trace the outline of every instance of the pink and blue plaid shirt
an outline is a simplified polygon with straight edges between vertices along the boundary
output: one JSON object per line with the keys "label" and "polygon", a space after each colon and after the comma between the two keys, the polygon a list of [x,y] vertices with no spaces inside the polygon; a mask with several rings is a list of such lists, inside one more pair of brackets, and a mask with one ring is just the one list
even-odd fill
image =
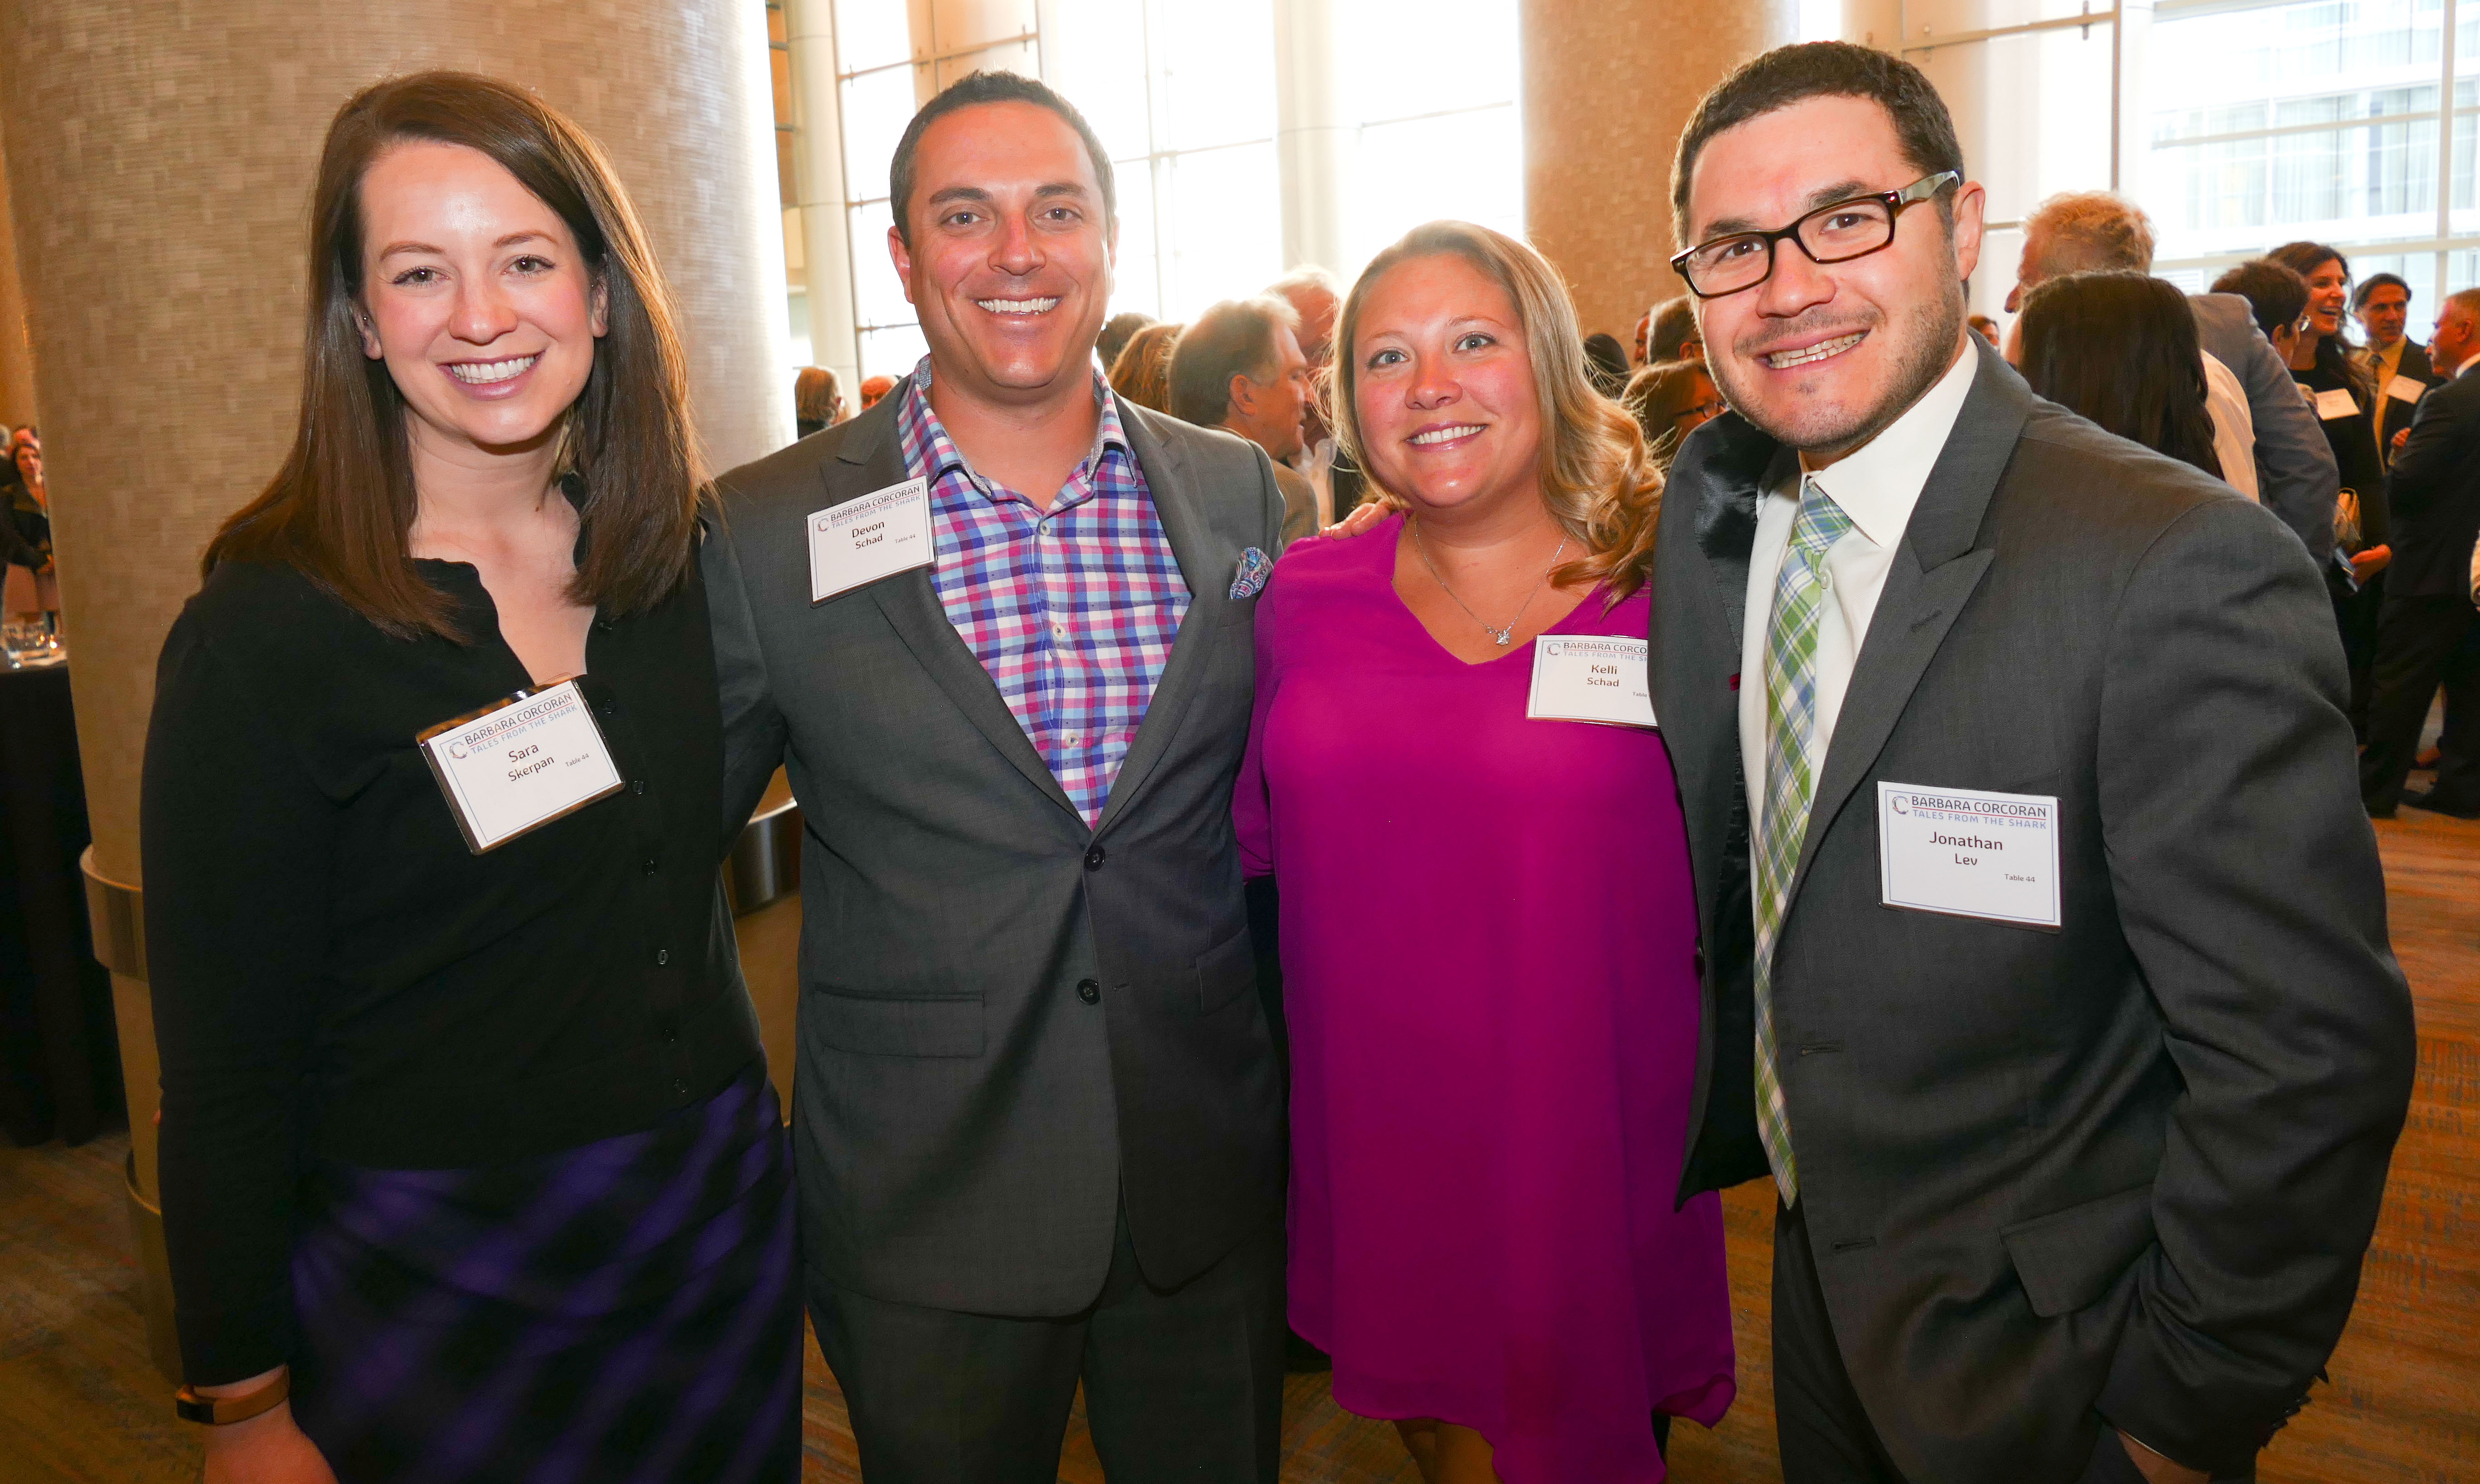
{"label": "pink and blue plaid shirt", "polygon": [[1053,499],[1049,510],[978,473],[955,447],[930,405],[931,363],[925,356],[909,379],[896,419],[908,476],[929,479],[935,548],[934,585],[947,616],[1089,827],[1095,825],[1146,710],[1191,599],[1106,383],[1094,380],[1100,419],[1095,445]]}

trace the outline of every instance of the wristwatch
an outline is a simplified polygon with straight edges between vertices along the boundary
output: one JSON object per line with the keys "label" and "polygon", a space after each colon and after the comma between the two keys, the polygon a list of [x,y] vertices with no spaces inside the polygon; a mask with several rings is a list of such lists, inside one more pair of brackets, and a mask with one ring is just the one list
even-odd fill
{"label": "wristwatch", "polygon": [[183,1420],[207,1425],[226,1425],[243,1421],[264,1414],[288,1399],[290,1389],[290,1369],[280,1369],[269,1383],[251,1392],[236,1395],[204,1396],[186,1384],[176,1393],[175,1413]]}

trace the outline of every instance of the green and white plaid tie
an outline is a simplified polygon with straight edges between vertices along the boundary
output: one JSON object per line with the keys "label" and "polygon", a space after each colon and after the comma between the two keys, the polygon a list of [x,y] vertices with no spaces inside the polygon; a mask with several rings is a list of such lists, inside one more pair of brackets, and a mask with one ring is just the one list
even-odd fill
{"label": "green and white plaid tie", "polygon": [[1797,1180],[1785,1097],[1779,1080],[1771,1010],[1771,963],[1795,870],[1802,850],[1818,767],[1815,663],[1821,614],[1828,596],[1823,565],[1826,553],[1853,524],[1813,478],[1804,478],[1802,495],[1775,585],[1764,660],[1768,746],[1756,858],[1754,994],[1756,1111],[1760,1131],[1785,1205],[1797,1199]]}

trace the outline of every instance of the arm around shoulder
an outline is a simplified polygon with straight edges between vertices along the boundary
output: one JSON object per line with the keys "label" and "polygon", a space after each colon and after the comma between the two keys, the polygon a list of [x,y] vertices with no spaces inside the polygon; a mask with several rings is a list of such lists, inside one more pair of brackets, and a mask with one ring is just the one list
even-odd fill
{"label": "arm around shoulder", "polygon": [[2172,1107],[2152,1205],[2157,1241],[2140,1262],[2138,1298],[2098,1406],[2112,1422],[2184,1465],[2227,1470],[2254,1454],[2305,1394],[2345,1324],[2408,1101],[2415,1053],[2409,992],[2387,941],[2384,883],[2371,830],[2360,806],[2342,661],[2321,583],[2262,511],[2235,501],[2204,501],[2170,523],[2133,571],[2110,634],[2098,760],[2102,815],[2122,927],[2163,1019],[2163,1040],[2185,1087]]}
{"label": "arm around shoulder", "polygon": [[295,1337],[290,1274],[301,1087],[310,1071],[311,1030],[324,981],[336,809],[315,782],[276,696],[265,694],[251,665],[220,655],[193,609],[173,626],[161,659],[142,780],[142,847],[150,985],[163,1088],[161,1184],[185,1368],[194,1382],[212,1385],[256,1374],[286,1361]]}
{"label": "arm around shoulder", "polygon": [[785,755],[788,729],[772,684],[731,509],[721,504],[703,521],[699,558],[708,600],[721,707],[724,748],[722,854],[729,854]]}

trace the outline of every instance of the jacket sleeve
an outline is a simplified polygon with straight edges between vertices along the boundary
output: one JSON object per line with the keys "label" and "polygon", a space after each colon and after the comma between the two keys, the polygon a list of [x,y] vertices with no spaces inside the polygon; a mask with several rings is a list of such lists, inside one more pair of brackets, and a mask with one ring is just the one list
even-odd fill
{"label": "jacket sleeve", "polygon": [[2227,346],[2237,358],[2215,351],[2239,377],[2247,393],[2254,430],[2260,499],[2303,543],[2320,569],[2332,556],[2334,509],[2340,486],[2340,470],[2321,427],[2298,390],[2294,377],[2251,320],[2243,342]]}
{"label": "jacket sleeve", "polygon": [[2448,395],[2461,390],[2461,383],[2447,382],[2420,400],[2404,445],[2391,465],[2387,483],[2388,513],[2398,519],[2407,515],[2415,523],[2459,477],[2468,477],[2470,443],[2474,429],[2469,394]]}
{"label": "jacket sleeve", "polygon": [[785,755],[788,727],[773,690],[740,559],[737,536],[726,512],[709,517],[700,551],[702,576],[707,588],[723,725],[724,773],[721,852],[729,855]]}
{"label": "jacket sleeve", "polygon": [[2409,1096],[2415,1051],[2409,990],[2388,946],[2384,884],[2372,832],[2360,807],[2342,659],[2324,591],[2271,523],[2236,500],[2193,507],[2157,539],[2131,575],[2109,635],[2097,757],[2102,822],[2122,929],[2160,1011],[2165,1047],[2184,1085],[2170,1111],[2151,1208],[2157,1240],[2137,1264],[2137,1298],[2097,1405],[2109,1420],[2180,1463],[2219,1471],[2245,1462],[2301,1401],[2345,1325]]}
{"label": "jacket sleeve", "polygon": [[296,1335],[291,1281],[301,1108],[329,929],[328,884],[337,812],[280,727],[280,699],[257,695],[246,666],[222,662],[190,615],[183,615],[166,640],[143,762],[141,799],[145,934],[162,1089],[161,1187],[185,1376],[194,1384],[223,1384],[255,1375],[288,1360]]}

